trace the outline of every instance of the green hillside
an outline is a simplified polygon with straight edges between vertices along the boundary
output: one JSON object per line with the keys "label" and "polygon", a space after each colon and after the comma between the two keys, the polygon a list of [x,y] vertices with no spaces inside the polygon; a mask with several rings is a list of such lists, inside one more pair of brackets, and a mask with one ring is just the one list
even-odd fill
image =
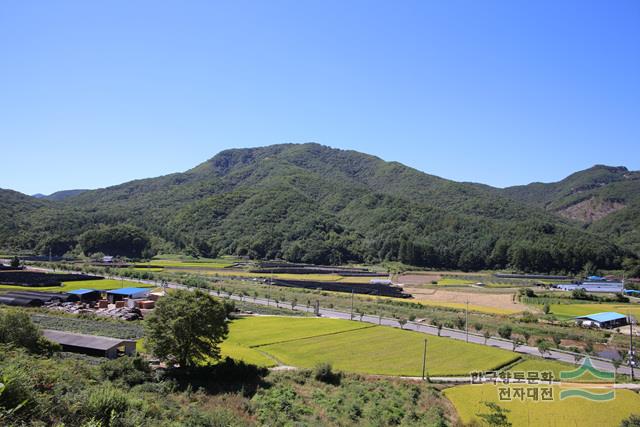
{"label": "green hillside", "polygon": [[541,183],[533,183],[528,185],[511,187],[502,190],[502,194],[519,201],[554,212],[558,215],[582,223],[587,230],[604,235],[619,244],[633,249],[636,253],[640,252],[640,171],[630,171],[624,167],[614,167],[598,165],[586,170],[578,172],[558,182],[545,184]]}
{"label": "green hillside", "polygon": [[[625,249],[583,230],[572,221],[506,196],[488,186],[456,182],[429,175],[395,162],[387,162],[368,154],[334,149],[316,144],[285,144],[259,148],[226,150],[187,172],[134,181],[103,189],[81,192],[58,201],[40,200],[25,196],[11,205],[21,212],[19,224],[0,218],[0,246],[46,252],[51,245],[56,253],[64,253],[79,242],[84,251],[111,252],[136,239],[136,247],[146,246],[143,255],[159,250],[183,252],[213,257],[225,254],[248,255],[255,258],[282,258],[292,261],[332,264],[350,261],[370,261],[397,260],[420,266],[472,269],[512,267],[528,271],[579,271],[588,260],[603,268],[615,267],[627,253]],[[101,243],[110,236],[120,236],[121,241]],[[100,228],[127,223],[133,228]],[[17,193],[6,193],[15,199]]]}

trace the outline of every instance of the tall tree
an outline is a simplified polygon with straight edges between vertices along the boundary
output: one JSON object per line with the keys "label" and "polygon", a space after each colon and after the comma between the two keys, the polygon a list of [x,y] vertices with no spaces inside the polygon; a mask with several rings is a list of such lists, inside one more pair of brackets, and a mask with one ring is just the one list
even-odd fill
{"label": "tall tree", "polygon": [[160,299],[155,310],[150,314],[145,322],[146,344],[150,352],[164,362],[172,366],[177,364],[181,367],[192,367],[200,363],[221,358],[219,345],[226,337],[228,333],[227,318],[227,310],[224,304],[210,295],[200,291],[192,292],[181,290],[177,290]]}

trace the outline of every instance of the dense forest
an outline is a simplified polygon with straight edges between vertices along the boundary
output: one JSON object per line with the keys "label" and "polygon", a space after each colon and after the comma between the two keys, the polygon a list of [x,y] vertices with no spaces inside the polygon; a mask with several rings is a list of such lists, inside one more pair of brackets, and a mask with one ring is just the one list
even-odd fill
{"label": "dense forest", "polygon": [[[282,258],[290,261],[329,264],[391,260],[424,267],[465,269],[502,268],[543,272],[579,272],[586,266],[598,268],[616,268],[626,258],[636,258],[637,248],[606,227],[589,226],[547,208],[537,195],[526,198],[518,195],[532,191],[502,190],[478,184],[455,182],[429,175],[395,162],[386,162],[376,157],[361,153],[334,149],[316,144],[285,144],[259,148],[226,150],[187,172],[129,182],[104,189],[72,192],[60,198],[35,198],[8,190],[0,190],[0,248],[8,250],[27,250],[58,255],[83,252],[88,255],[98,252],[131,257],[145,257],[159,251],[179,251],[195,255],[214,256],[225,254],[247,255],[253,258]],[[637,217],[632,214],[627,221],[633,222]],[[631,224],[632,232],[637,233],[638,228]],[[614,214],[625,215],[624,208]]]}
{"label": "dense forest", "polygon": [[591,168],[575,173],[560,181],[552,183],[534,183],[523,186],[510,187],[503,190],[503,194],[515,200],[524,202],[533,206],[541,207],[558,215],[576,220],[586,229],[609,237],[612,241],[633,249],[636,253],[640,252],[640,171],[630,171],[624,167],[613,167],[602,165],[597,165]]}

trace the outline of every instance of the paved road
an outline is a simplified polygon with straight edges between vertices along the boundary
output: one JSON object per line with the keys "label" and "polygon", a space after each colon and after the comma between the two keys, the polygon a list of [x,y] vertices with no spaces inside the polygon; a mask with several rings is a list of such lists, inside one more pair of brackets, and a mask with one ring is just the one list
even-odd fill
{"label": "paved road", "polygon": [[[486,342],[483,336],[473,333],[466,334],[464,331],[442,328],[440,336],[503,349],[513,351],[513,345],[511,341],[495,337],[489,338]],[[364,315],[361,319],[354,315],[353,320],[374,324],[400,328],[400,325],[396,319],[376,316]],[[414,322],[408,322],[401,328],[431,335],[438,335],[438,327]],[[239,301],[246,301],[256,304],[275,307],[276,303],[272,300],[268,300],[264,298],[242,297],[238,295],[231,295],[221,292],[220,296]],[[574,353],[552,350],[545,355],[545,359],[556,360],[575,364]],[[319,308],[319,314],[324,317],[351,320],[350,313],[333,309]],[[601,370],[614,372],[615,370],[611,362],[599,358],[597,359],[592,358],[593,366]],[[539,350],[535,347],[522,345],[517,347],[515,351],[522,354],[540,356]],[[313,307],[308,308],[304,305],[294,307],[296,311],[314,313]],[[630,374],[632,370],[624,365],[618,368],[618,373]],[[182,284],[172,283],[168,287],[190,289]],[[277,307],[291,309],[291,304],[279,303]],[[217,292],[209,291],[212,295],[217,296]]]}
{"label": "paved road", "polygon": [[[513,351],[513,342],[496,337],[492,337],[485,341],[483,336],[471,332],[467,334],[463,331],[445,328],[441,329],[440,336],[503,349]],[[361,319],[354,315],[353,320],[374,324],[400,328],[399,322],[395,319],[368,315],[364,315]],[[438,335],[438,331],[435,326],[414,322],[407,322],[402,328],[430,335]],[[546,359],[566,362],[575,365],[575,358],[574,353],[556,350],[552,350],[545,354]],[[274,301],[263,298],[243,297],[220,292],[220,296],[239,301],[245,301],[264,306],[276,306]],[[351,320],[351,316],[349,312],[325,308],[320,308],[319,313],[323,317]],[[605,359],[591,357],[594,368],[611,372],[615,371],[613,364]],[[540,356],[539,350],[535,347],[522,345],[517,347],[515,351],[521,354]],[[159,286],[158,282],[154,281],[125,278],[112,276],[111,279],[139,282],[155,286]],[[193,290],[197,289],[176,283],[166,283],[169,288]],[[295,307],[296,311],[313,313],[315,309],[300,305]],[[631,368],[627,366],[622,366],[618,369],[618,373],[631,375]],[[277,307],[291,309],[291,304],[279,303]],[[218,295],[216,291],[209,291],[214,296]]]}

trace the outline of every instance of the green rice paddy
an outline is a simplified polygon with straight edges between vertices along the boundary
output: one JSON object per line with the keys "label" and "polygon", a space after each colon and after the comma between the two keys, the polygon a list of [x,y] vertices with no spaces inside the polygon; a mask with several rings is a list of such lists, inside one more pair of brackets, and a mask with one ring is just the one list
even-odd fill
{"label": "green rice paddy", "polygon": [[253,317],[233,321],[230,327],[229,339],[223,345],[223,349],[229,356],[247,361],[252,358],[258,359],[266,356],[271,362],[262,366],[271,366],[275,359],[282,364],[310,369],[319,363],[329,362],[338,370],[366,374],[420,376],[422,371],[422,360],[425,338],[427,338],[427,371],[432,376],[469,375],[471,371],[497,369],[519,359],[518,354],[509,351],[408,331],[344,320],[329,319],[276,317]]}

